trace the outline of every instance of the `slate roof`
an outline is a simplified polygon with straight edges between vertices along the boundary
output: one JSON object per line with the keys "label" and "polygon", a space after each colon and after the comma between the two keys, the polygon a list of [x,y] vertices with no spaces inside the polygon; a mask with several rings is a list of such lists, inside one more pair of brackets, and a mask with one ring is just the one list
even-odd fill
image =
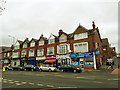
{"label": "slate roof", "polygon": [[75,31],[74,30],[73,34],[77,34],[87,32],[89,31],[81,25],[79,25]]}
{"label": "slate roof", "polygon": [[18,40],[17,40],[21,45],[23,42],[24,41]]}

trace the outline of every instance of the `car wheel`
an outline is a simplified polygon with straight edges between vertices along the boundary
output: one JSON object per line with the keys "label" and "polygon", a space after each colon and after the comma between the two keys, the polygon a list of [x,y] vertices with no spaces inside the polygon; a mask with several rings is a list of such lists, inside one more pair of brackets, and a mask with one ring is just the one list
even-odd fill
{"label": "car wheel", "polygon": [[76,72],[76,70],[72,71],[75,72]]}
{"label": "car wheel", "polygon": [[31,69],[31,71],[34,71],[34,69]]}
{"label": "car wheel", "polygon": [[49,69],[49,73],[50,72],[53,70]]}
{"label": "car wheel", "polygon": [[63,71],[65,70],[61,69],[62,72],[65,72]]}
{"label": "car wheel", "polygon": [[24,69],[24,71],[27,71],[27,69]]}
{"label": "car wheel", "polygon": [[40,69],[40,72],[42,72],[42,69]]}

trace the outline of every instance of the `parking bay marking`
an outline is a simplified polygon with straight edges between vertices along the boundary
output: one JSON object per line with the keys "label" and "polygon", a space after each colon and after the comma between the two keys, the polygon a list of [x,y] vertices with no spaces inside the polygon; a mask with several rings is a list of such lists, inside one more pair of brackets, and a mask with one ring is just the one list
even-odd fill
{"label": "parking bay marking", "polygon": [[46,86],[49,87],[53,87],[55,86],[49,85]]}
{"label": "parking bay marking", "polygon": [[34,85],[34,83],[30,83],[28,84]]}
{"label": "parking bay marking", "polygon": [[42,84],[37,84],[37,85],[41,86],[45,86]]}
{"label": "parking bay marking", "polygon": [[13,81],[16,82],[20,82],[18,81]]}

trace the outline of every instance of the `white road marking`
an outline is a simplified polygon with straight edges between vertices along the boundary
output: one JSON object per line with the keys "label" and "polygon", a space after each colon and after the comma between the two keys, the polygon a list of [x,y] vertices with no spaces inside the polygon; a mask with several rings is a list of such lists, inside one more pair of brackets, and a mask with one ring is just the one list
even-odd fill
{"label": "white road marking", "polygon": [[42,84],[37,84],[37,85],[41,86],[45,86]]}
{"label": "white road marking", "polygon": [[26,84],[28,82],[21,82],[22,84]]}
{"label": "white road marking", "polygon": [[20,83],[16,83],[16,85],[22,85]]}
{"label": "white road marking", "polygon": [[16,82],[20,82],[18,81],[13,81]]}
{"label": "white road marking", "polygon": [[84,77],[73,77],[76,78],[86,78]]}
{"label": "white road marking", "polygon": [[7,83],[7,81],[3,81],[3,83]]}
{"label": "white road marking", "polygon": [[6,80],[8,79],[4,79],[2,80]]}
{"label": "white road marking", "polygon": [[102,83],[104,82],[95,81],[95,83]]}
{"label": "white road marking", "polygon": [[35,83],[28,83],[33,85]]}
{"label": "white road marking", "polygon": [[49,87],[53,87],[55,86],[49,85],[46,86]]}
{"label": "white road marking", "polygon": [[116,79],[107,79],[110,80],[118,80],[118,78],[114,78]]}
{"label": "white road marking", "polygon": [[8,83],[13,84],[15,82],[10,82]]}
{"label": "white road marking", "polygon": [[14,81],[12,80],[7,80],[10,81]]}

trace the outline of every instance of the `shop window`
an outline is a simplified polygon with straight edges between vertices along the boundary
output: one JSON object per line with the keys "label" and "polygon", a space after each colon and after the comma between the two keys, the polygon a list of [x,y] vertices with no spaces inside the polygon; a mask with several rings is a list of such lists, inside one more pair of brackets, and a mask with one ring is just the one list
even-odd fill
{"label": "shop window", "polygon": [[47,50],[47,55],[54,55],[54,47],[48,47]]}
{"label": "shop window", "polygon": [[37,56],[44,56],[44,48],[39,48],[37,51]]}

